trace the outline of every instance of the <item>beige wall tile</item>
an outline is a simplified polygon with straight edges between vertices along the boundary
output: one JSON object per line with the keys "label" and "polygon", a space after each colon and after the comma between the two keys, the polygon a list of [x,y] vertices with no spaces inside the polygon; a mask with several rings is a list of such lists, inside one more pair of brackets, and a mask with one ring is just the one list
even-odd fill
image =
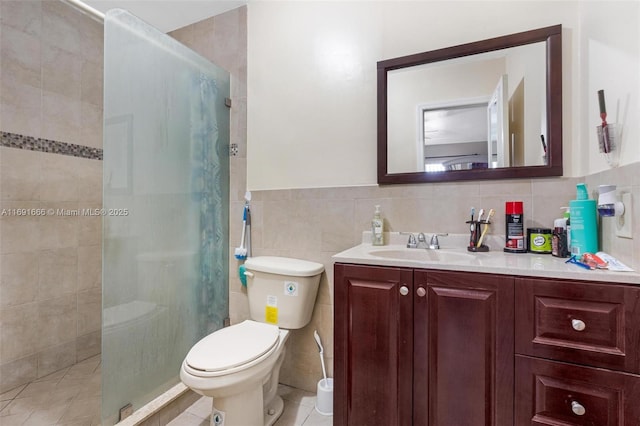
{"label": "beige wall tile", "polygon": [[[2,215],[0,218],[0,229],[2,233],[2,238],[0,238],[0,254],[27,252],[35,252],[41,248],[41,236],[39,230],[39,216],[24,216]],[[2,202],[2,209],[6,209],[12,211],[15,209],[32,209],[36,210],[40,208],[40,203],[36,202]]]}
{"label": "beige wall tile", "polygon": [[40,201],[47,201],[59,202],[68,201],[78,201],[78,178],[76,170],[76,165],[80,160],[76,157],[54,154],[50,154],[43,157],[41,161],[40,182]]}
{"label": "beige wall tile", "polygon": [[42,86],[43,90],[54,93],[76,100],[80,99],[81,90],[79,82],[81,81],[82,73],[82,58],[79,53],[73,53],[60,49],[54,46],[46,45],[42,52]]}
{"label": "beige wall tile", "polygon": [[98,206],[102,206],[102,193],[103,188],[102,184],[103,172],[103,161],[79,158],[74,162],[74,168],[76,172],[78,181],[78,200],[87,203],[92,203]]}
{"label": "beige wall tile", "polygon": [[42,135],[44,138],[76,144],[82,144],[80,132],[82,126],[81,121],[81,104],[79,98],[75,99],[55,93],[45,91],[42,94]]}
{"label": "beige wall tile", "polygon": [[77,285],[78,291],[80,291],[97,288],[101,288],[102,278],[102,249],[101,245],[93,245],[95,246],[79,247],[77,250],[78,265],[77,272]]}
{"label": "beige wall tile", "polygon": [[68,248],[52,250],[45,250],[38,253],[39,260],[38,275],[38,289],[37,298],[39,301],[56,298],[66,294],[75,294],[77,291],[77,279],[78,261],[76,248]]}
{"label": "beige wall tile", "polygon": [[35,302],[0,309],[0,343],[0,365],[35,353],[38,347],[39,334],[37,328],[33,326],[38,317],[38,306]]}
{"label": "beige wall tile", "polygon": [[37,346],[38,350],[42,350],[48,347],[56,345],[62,342],[73,340],[76,338],[77,317],[77,296],[73,294],[57,297],[59,298],[44,300],[37,303],[37,314],[35,318],[37,330]]}
{"label": "beige wall tile", "polygon": [[99,286],[85,291],[78,292],[77,299],[78,324],[77,333],[78,336],[84,335],[101,330],[102,300],[102,290]]}
{"label": "beige wall tile", "polygon": [[[102,240],[102,216],[96,216],[87,215],[79,217],[78,222],[79,227],[78,230],[78,246],[82,247],[100,245]],[[92,211],[99,209],[101,206],[93,206],[89,207],[81,204],[81,209],[89,209]]]}
{"label": "beige wall tile", "polygon": [[[80,80],[81,83],[79,86],[81,93],[80,98],[82,102],[98,107],[102,112],[103,102],[103,72],[102,59],[98,62],[85,59],[82,61],[81,72],[81,78],[75,81],[76,86]],[[102,51],[102,43],[95,45],[99,48],[93,50]]]}
{"label": "beige wall tile", "polygon": [[85,102],[81,102],[81,119],[82,125],[80,129],[80,144],[86,146],[102,149],[103,133],[103,124],[102,107]]}
{"label": "beige wall tile", "polygon": [[81,53],[81,41],[83,37],[77,22],[82,19],[82,14],[71,7],[62,2],[54,1],[42,1],[42,38],[48,44],[73,53]]}
{"label": "beige wall tile", "polygon": [[41,3],[37,1],[5,0],[0,3],[0,16],[2,16],[2,24],[36,36],[40,36],[41,30]]}
{"label": "beige wall tile", "polygon": [[1,51],[0,56],[2,64],[2,80],[6,79],[38,88],[41,88],[41,43],[38,36],[24,32],[9,26],[3,25],[2,34],[2,38],[0,42]]}
{"label": "beige wall tile", "polygon": [[81,361],[101,353],[101,331],[97,331],[81,336],[76,339],[76,345],[77,361]]}
{"label": "beige wall tile", "polygon": [[43,153],[20,149],[4,147],[0,147],[0,198],[4,200],[21,201],[35,201],[39,200],[40,194],[40,184],[41,164],[43,160]]}
{"label": "beige wall tile", "polygon": [[76,363],[76,347],[75,338],[72,341],[51,347],[45,349],[38,354],[38,368],[37,377],[40,378],[62,369],[70,366]]}
{"label": "beige wall tile", "polygon": [[38,255],[35,253],[15,253],[13,254],[0,255],[0,307],[14,306],[35,301],[37,293],[38,273]]}
{"label": "beige wall tile", "polygon": [[45,250],[50,249],[77,247],[78,235],[78,226],[79,216],[67,215],[67,213],[76,214],[78,207],[78,202],[49,202],[40,204],[42,208],[48,211],[56,212],[52,215],[48,214],[39,218],[37,230],[38,229],[40,240],[40,247]]}
{"label": "beige wall tile", "polygon": [[[0,76],[0,115],[2,118],[2,130],[8,132],[36,137],[41,137],[41,113],[42,109],[41,100],[41,92],[40,88],[36,88],[25,84],[13,82],[4,76]],[[4,150],[14,148],[0,148]]]}

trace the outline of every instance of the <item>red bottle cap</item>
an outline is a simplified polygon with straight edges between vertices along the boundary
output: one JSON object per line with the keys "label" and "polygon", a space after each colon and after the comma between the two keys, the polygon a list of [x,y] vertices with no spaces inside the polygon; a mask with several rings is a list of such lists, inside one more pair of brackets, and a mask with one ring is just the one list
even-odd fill
{"label": "red bottle cap", "polygon": [[509,201],[505,203],[505,210],[506,214],[523,214],[523,202],[521,201]]}

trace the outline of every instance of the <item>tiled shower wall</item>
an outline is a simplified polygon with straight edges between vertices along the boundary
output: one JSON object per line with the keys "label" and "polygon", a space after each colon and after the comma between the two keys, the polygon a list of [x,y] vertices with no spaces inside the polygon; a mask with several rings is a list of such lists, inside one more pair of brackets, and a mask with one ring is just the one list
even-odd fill
{"label": "tiled shower wall", "polygon": [[[79,209],[100,209],[102,201],[102,96],[103,45],[102,26],[59,1],[1,1],[0,8],[1,54],[0,129],[4,133],[0,156],[0,251],[0,392],[73,364],[100,352],[101,320],[101,217],[78,214]],[[19,217],[15,209],[37,209]],[[75,157],[85,153],[89,158]]]}

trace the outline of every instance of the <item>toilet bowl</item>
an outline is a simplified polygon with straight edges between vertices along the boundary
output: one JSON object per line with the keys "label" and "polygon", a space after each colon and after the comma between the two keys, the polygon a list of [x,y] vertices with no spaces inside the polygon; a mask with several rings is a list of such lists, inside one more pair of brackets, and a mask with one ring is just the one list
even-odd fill
{"label": "toilet bowl", "polygon": [[203,338],[192,347],[182,363],[180,378],[184,384],[199,394],[213,397],[211,420],[211,425],[238,426],[271,426],[283,412],[283,401],[277,394],[279,372],[285,355],[286,343],[291,329],[303,328],[310,320],[321,274],[324,269],[322,264],[295,259],[276,257],[258,257],[247,259],[245,265],[247,272],[247,290],[252,318],[214,332]]}
{"label": "toilet bowl", "polygon": [[[182,382],[196,392],[205,396],[213,397],[212,418],[219,417],[219,424],[230,425],[272,425],[282,412],[283,404],[280,398],[276,395],[279,372],[285,353],[285,345],[289,334],[288,330],[280,330],[278,326],[247,320],[242,323],[225,328],[206,337],[200,341],[192,348],[183,362],[180,374]],[[213,354],[209,358],[206,354]]]}

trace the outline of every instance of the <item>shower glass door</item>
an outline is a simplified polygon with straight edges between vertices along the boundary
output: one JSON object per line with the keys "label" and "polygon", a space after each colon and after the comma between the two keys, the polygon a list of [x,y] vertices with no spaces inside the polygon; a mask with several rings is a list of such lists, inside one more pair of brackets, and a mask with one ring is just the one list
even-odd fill
{"label": "shower glass door", "polygon": [[222,327],[228,312],[229,109],[224,103],[230,92],[228,74],[173,39],[122,10],[111,10],[105,20],[104,105],[104,154],[103,211],[103,239],[102,425],[117,423],[120,409],[130,403],[136,410],[178,383],[181,363],[191,346],[204,335]]}

